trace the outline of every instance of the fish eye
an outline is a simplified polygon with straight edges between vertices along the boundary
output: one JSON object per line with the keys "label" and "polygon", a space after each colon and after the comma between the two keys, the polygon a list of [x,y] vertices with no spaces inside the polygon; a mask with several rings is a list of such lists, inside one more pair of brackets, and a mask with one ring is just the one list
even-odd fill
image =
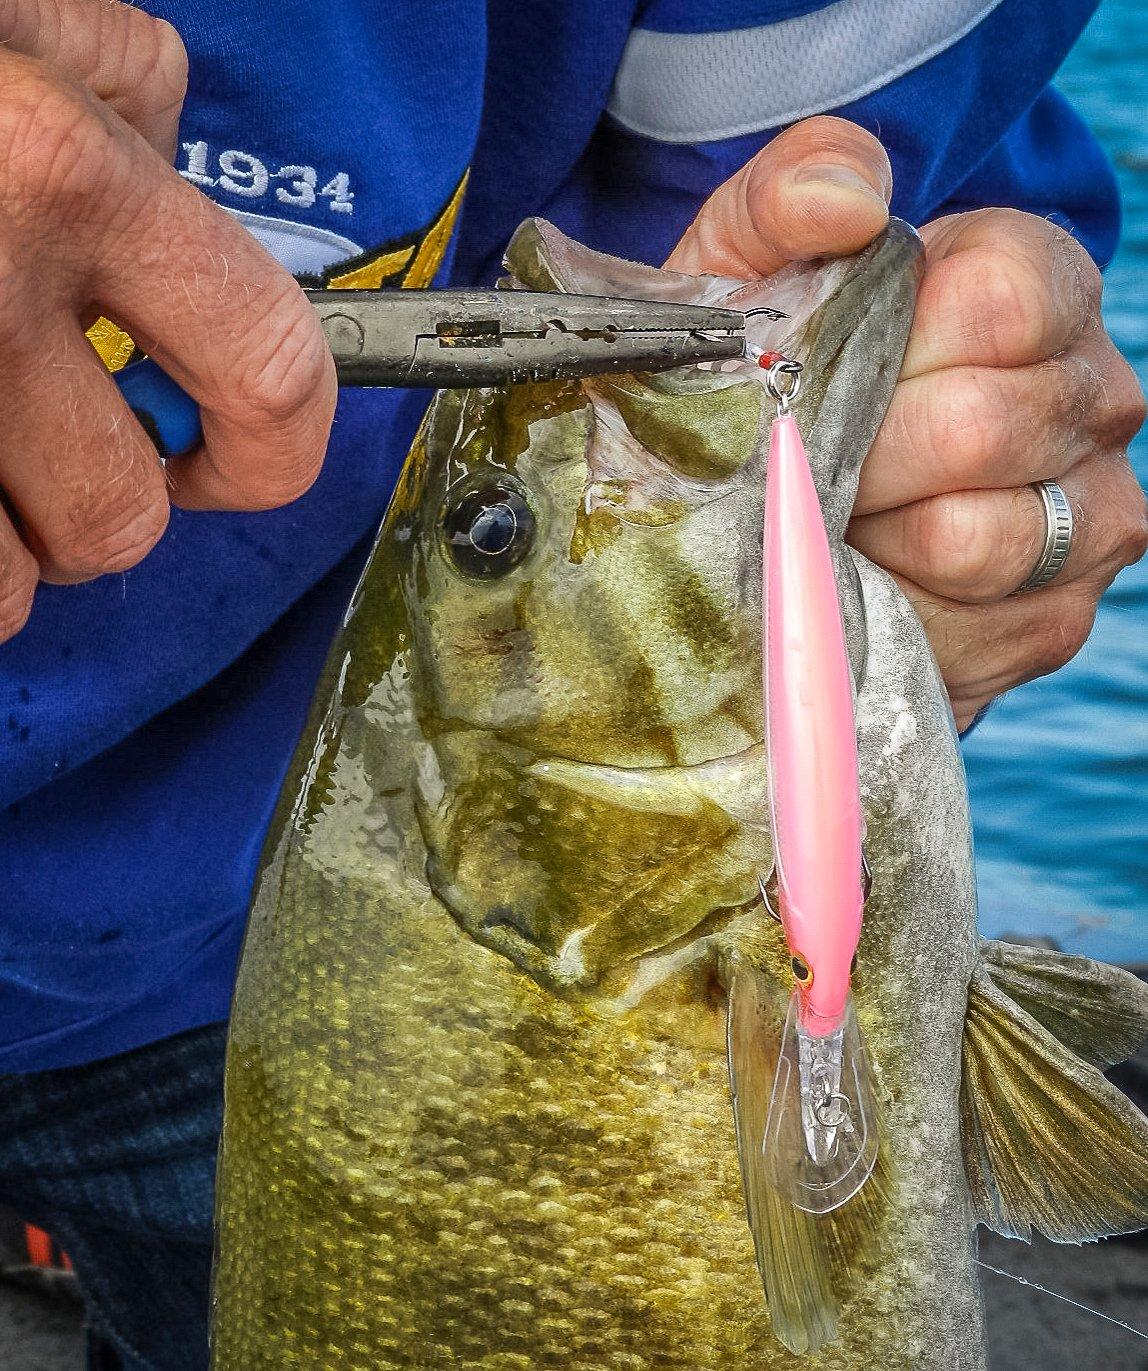
{"label": "fish eye", "polygon": [[458,570],[470,577],[488,579],[504,575],[520,564],[533,546],[536,523],[524,485],[508,473],[499,472],[497,476],[483,475],[465,478],[448,489],[442,519],[442,535],[447,553]]}
{"label": "fish eye", "polygon": [[802,987],[809,987],[813,981],[813,974],[811,969],[804,959],[795,955],[791,959],[791,967],[795,978]]}

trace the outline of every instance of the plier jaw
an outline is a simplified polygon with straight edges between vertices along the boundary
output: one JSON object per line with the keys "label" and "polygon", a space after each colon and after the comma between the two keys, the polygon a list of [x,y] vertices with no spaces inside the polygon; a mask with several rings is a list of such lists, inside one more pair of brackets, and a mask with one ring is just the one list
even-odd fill
{"label": "plier jaw", "polygon": [[514,290],[437,289],[373,291],[307,290],[333,353],[340,382],[347,385],[462,388],[630,371],[657,371],[690,364],[736,359],[745,355],[745,316],[739,312],[697,305]]}

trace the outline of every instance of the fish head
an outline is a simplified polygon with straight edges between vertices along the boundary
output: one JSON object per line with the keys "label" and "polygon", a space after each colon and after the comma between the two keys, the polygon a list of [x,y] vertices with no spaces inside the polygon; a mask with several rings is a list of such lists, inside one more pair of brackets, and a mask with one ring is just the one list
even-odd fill
{"label": "fish head", "polygon": [[[404,647],[418,728],[417,807],[431,888],[469,933],[557,991],[591,991],[617,968],[649,953],[671,951],[758,902],[760,873],[772,865],[761,700],[762,521],[765,450],[774,409],[761,368],[750,361],[649,375],[617,375],[438,395],[432,407],[381,537],[404,607]],[[529,221],[514,238],[506,258],[515,283],[528,288],[719,304],[748,312],[751,343],[802,361],[806,377],[798,407],[837,562],[854,672],[863,672],[865,633],[856,573],[842,543],[861,466],[892,392],[912,311],[920,240],[898,223],[856,259],[793,266],[760,283],[687,277],[618,261],[574,244],[545,222]]]}

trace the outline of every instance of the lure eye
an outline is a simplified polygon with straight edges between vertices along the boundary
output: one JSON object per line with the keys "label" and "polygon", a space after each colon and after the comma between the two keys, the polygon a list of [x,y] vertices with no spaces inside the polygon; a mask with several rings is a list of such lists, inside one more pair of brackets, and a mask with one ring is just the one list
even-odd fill
{"label": "lure eye", "polygon": [[810,986],[813,981],[813,974],[811,969],[804,959],[794,955],[791,959],[791,966],[794,976],[798,983],[804,987]]}
{"label": "lure eye", "polygon": [[536,523],[525,489],[521,483],[507,473],[499,473],[497,477],[484,476],[466,478],[448,490],[442,520],[442,534],[447,553],[458,570],[470,577],[488,579],[504,575],[519,565],[529,553],[534,543]]}

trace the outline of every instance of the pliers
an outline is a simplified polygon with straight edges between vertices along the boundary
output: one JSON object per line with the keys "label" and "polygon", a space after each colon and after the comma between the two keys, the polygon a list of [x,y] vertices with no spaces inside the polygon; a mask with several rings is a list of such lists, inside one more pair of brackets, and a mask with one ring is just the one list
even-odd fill
{"label": "pliers", "polygon": [[[496,387],[520,382],[630,371],[656,371],[705,361],[716,362],[745,356],[745,316],[740,312],[697,305],[518,290],[453,289],[315,290],[305,292],[318,314],[333,355],[340,385],[451,388]],[[201,439],[197,405],[148,357],[114,374],[117,385],[164,457],[187,451]]]}

